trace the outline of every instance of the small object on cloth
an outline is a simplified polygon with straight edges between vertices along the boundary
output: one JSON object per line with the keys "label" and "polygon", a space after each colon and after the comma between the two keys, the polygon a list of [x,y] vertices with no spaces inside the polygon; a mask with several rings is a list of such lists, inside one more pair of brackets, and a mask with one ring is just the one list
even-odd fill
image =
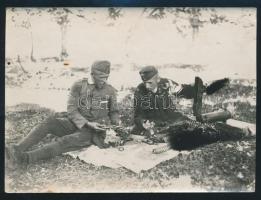
{"label": "small object on cloth", "polygon": [[118,148],[119,151],[124,151],[124,147],[120,146]]}
{"label": "small object on cloth", "polygon": [[154,144],[154,141],[150,139],[146,139],[142,141],[147,144],[152,145]]}
{"label": "small object on cloth", "polygon": [[161,147],[155,148],[152,150],[152,153],[155,154],[159,154],[167,151],[171,149],[171,146],[169,144],[165,144],[167,145]]}

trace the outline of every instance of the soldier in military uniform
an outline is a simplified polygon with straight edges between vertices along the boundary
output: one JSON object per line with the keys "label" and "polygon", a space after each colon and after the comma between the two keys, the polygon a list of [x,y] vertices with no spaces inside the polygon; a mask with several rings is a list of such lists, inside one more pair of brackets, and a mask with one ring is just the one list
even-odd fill
{"label": "soldier in military uniform", "polygon": [[191,85],[180,85],[172,80],[165,78],[159,77],[158,70],[153,66],[146,66],[140,70],[140,75],[143,82],[138,85],[134,94],[134,123],[135,125],[132,133],[136,134],[140,134],[141,132],[146,131],[143,124],[145,120],[150,120],[156,123],[155,126],[163,126],[169,122],[177,121],[181,121],[189,118],[176,110],[176,101],[178,97],[181,98],[181,97],[191,99],[194,97],[194,87]]}
{"label": "soldier in military uniform", "polygon": [[[176,106],[178,98],[182,98],[193,99],[195,95],[194,85],[180,85],[172,80],[160,77],[157,70],[154,66],[145,66],[140,71],[140,75],[143,82],[138,85],[134,94],[134,127],[131,133],[134,134],[143,134],[147,136],[154,134],[154,139],[159,142],[164,142],[163,138],[160,137],[159,130],[166,130],[164,131],[173,133],[170,138],[174,143],[171,145],[181,149],[190,146],[195,146],[198,144],[190,144],[197,138],[197,143],[205,142],[221,140],[239,139],[250,134],[249,130],[242,130],[239,128],[230,126],[226,124],[207,124],[195,121],[177,110]],[[163,128],[172,124],[177,124],[168,129]],[[153,129],[157,131],[151,132],[147,130],[153,130]],[[204,86],[204,91],[208,87]]]}
{"label": "soldier in military uniform", "polygon": [[[87,79],[85,79],[75,82],[71,88],[67,104],[67,117],[61,118],[50,117],[32,129],[30,133],[20,142],[7,148],[7,156],[13,163],[24,164],[32,163],[36,161],[53,157],[69,151],[76,150],[95,144],[100,148],[105,148],[108,146],[104,143],[105,135],[105,129],[102,127],[106,124],[118,125],[119,119],[118,108],[116,98],[116,90],[110,85],[106,83],[110,72],[110,62],[106,61],[97,61],[93,63],[91,70],[91,74],[94,84],[89,84]],[[49,133],[58,136],[57,141],[48,144],[40,148],[33,150],[28,150],[34,145],[41,141]]]}

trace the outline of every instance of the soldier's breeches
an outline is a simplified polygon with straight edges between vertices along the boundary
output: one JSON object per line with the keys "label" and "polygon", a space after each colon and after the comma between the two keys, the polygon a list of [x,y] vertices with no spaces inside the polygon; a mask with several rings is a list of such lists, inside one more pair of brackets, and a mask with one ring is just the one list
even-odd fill
{"label": "soldier's breeches", "polygon": [[235,127],[222,123],[202,123],[195,121],[186,120],[186,121],[175,124],[171,126],[168,131],[169,133],[169,140],[171,145],[173,149],[180,150],[190,150],[198,147],[204,145],[213,143],[219,141],[229,141],[238,140],[244,138],[246,135],[242,129]]}
{"label": "soldier's breeches", "polygon": [[[28,135],[19,143],[17,145],[18,150],[27,154],[30,162],[34,162],[39,160],[51,158],[62,153],[70,151],[79,149],[91,145],[91,131],[87,129],[82,132],[80,132],[77,128],[69,119],[65,118],[58,118],[50,117],[32,129]],[[35,150],[29,151],[27,150],[34,145],[40,142],[47,134],[52,134],[58,136],[56,141],[48,144]]]}
{"label": "soldier's breeches", "polygon": [[29,163],[35,162],[39,160],[48,159],[69,151],[78,150],[91,145],[91,133],[85,133],[78,132],[58,138],[57,141],[48,144],[42,147],[35,150],[26,152],[28,155],[29,159]]}
{"label": "soldier's breeches", "polygon": [[28,135],[20,142],[17,144],[17,148],[22,152],[27,150],[31,147],[39,142],[48,134],[53,134],[60,137],[66,135],[73,133],[77,130],[77,129],[72,122],[70,122],[67,118],[61,119],[63,118],[59,119],[52,117],[48,117],[47,119],[32,129]]}

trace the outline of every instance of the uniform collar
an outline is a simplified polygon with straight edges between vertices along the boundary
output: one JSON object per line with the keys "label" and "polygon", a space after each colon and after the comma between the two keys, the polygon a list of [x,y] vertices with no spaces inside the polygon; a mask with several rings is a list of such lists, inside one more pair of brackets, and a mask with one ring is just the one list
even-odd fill
{"label": "uniform collar", "polygon": [[157,87],[151,92],[155,94],[156,92],[157,94],[158,88],[158,87]]}

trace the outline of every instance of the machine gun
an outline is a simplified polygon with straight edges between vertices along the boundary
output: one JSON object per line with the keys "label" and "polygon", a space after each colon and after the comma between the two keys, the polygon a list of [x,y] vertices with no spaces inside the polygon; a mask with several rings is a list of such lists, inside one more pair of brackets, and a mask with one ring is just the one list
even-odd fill
{"label": "machine gun", "polygon": [[103,126],[102,128],[103,128],[109,131],[109,130],[113,130],[116,134],[114,138],[113,137],[112,135],[111,140],[109,142],[110,145],[115,147],[119,146],[123,146],[127,141],[131,141],[133,139],[130,136],[130,130],[132,130],[128,127],[119,126],[115,125],[111,125],[107,126]]}

